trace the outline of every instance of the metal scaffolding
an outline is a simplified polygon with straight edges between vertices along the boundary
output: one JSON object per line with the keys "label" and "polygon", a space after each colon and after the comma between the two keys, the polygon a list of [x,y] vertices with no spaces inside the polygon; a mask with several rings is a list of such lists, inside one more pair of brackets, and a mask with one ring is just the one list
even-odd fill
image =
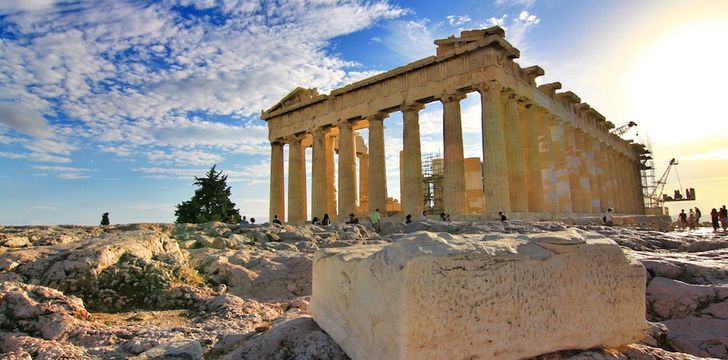
{"label": "metal scaffolding", "polygon": [[443,204],[443,192],[444,164],[443,159],[440,153],[433,153],[423,154],[421,163],[422,165],[423,180],[424,184],[424,209],[430,214],[438,214],[444,211]]}

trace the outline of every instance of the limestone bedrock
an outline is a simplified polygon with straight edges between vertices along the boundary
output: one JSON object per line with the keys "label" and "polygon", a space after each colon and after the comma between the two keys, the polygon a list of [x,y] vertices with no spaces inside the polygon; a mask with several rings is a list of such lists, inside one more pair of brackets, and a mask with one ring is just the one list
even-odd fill
{"label": "limestone bedrock", "polygon": [[354,359],[520,359],[567,349],[612,348],[639,341],[645,337],[648,325],[645,319],[645,270],[639,262],[629,260],[615,242],[597,234],[579,230],[526,235],[496,240],[483,240],[484,235],[453,235],[445,233],[418,232],[405,235],[395,243],[387,245],[361,246],[321,250],[315,256],[313,270],[313,293],[309,309],[317,323]]}

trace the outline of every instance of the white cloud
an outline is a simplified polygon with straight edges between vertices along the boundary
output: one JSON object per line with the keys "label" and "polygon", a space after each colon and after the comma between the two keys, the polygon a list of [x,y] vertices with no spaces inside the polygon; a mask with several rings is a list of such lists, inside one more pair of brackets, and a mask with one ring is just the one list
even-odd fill
{"label": "white cloud", "polygon": [[34,176],[46,176],[49,174],[53,174],[57,177],[61,179],[68,180],[74,180],[85,179],[90,178],[89,172],[96,171],[92,169],[75,167],[60,166],[34,165],[30,167],[41,172],[39,173],[35,173]]}
{"label": "white cloud", "polygon": [[16,104],[0,103],[0,124],[3,124],[20,133],[33,136],[46,138],[52,136],[53,132],[46,120],[33,110],[26,107],[20,104]]}
{"label": "white cloud", "polygon": [[728,160],[728,148],[722,148],[714,150],[690,155],[682,158],[680,160],[694,161],[705,160],[703,161],[724,160]]}
{"label": "white cloud", "polygon": [[[36,156],[27,158],[66,161],[75,149],[73,144],[90,142],[102,151],[129,158],[139,155],[150,146],[164,147],[164,153],[185,152],[191,157],[205,153],[243,152],[260,153],[267,136],[264,127],[249,120],[299,85],[329,89],[374,74],[325,51],[330,39],[369,27],[381,20],[399,17],[408,12],[385,1],[333,0],[265,3],[265,10],[259,1],[233,1],[182,0],[147,4],[123,1],[79,2],[5,2],[0,7],[4,22],[20,35],[32,34],[32,42],[0,38],[0,100],[27,107],[4,110],[15,117],[0,116],[2,123],[23,134],[50,138],[56,144],[27,142],[23,145]],[[183,15],[175,9],[177,4],[216,12],[226,21],[216,21],[210,17]],[[46,123],[42,116],[68,118],[72,123]],[[22,117],[33,121],[19,121],[18,113],[36,115]],[[231,126],[230,118],[242,120]]]}
{"label": "white cloud", "polygon": [[517,17],[512,17],[510,22],[508,21],[509,17],[507,13],[498,18],[494,17],[489,18],[481,27],[490,26],[501,26],[506,32],[506,39],[513,45],[522,51],[528,47],[524,40],[528,32],[540,22],[540,18],[539,17],[524,10],[519,13]]}
{"label": "white cloud", "polygon": [[536,1],[537,0],[496,0],[496,4],[500,6],[521,6],[530,7],[534,5]]}
{"label": "white cloud", "polygon": [[471,20],[470,16],[464,15],[457,16],[453,15],[450,15],[446,17],[446,18],[450,26],[459,26],[470,22]]}

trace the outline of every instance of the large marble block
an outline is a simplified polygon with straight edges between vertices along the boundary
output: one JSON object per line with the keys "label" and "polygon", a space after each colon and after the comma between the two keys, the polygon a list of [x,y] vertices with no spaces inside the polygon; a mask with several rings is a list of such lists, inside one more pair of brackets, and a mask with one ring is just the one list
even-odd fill
{"label": "large marble block", "polygon": [[404,235],[398,242],[383,246],[360,246],[321,250],[316,255],[313,268],[313,292],[310,308],[316,322],[354,359],[519,359],[562,350],[601,347],[613,348],[644,339],[648,326],[645,319],[645,271],[640,263],[628,260],[617,244],[601,235],[575,230],[505,238],[500,235],[456,235],[422,232]]}

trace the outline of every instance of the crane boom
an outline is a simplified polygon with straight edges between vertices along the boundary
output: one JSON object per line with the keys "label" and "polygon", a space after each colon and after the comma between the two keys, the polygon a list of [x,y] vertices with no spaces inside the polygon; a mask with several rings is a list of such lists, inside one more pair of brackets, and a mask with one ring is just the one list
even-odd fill
{"label": "crane boom", "polygon": [[629,123],[625,124],[611,130],[611,133],[620,136],[624,135],[629,129],[637,125],[635,122],[631,121]]}

